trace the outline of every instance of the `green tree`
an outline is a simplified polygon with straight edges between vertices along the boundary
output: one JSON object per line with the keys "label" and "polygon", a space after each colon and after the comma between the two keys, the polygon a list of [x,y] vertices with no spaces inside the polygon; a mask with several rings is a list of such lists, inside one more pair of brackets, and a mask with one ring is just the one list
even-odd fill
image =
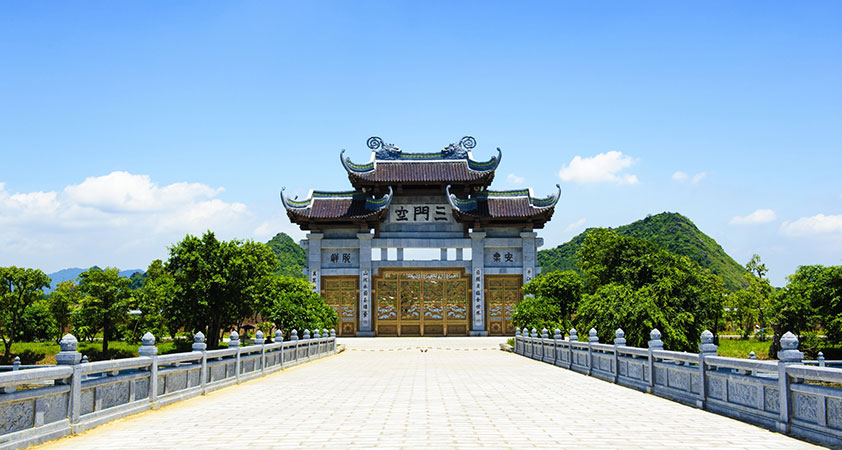
{"label": "green tree", "polygon": [[701,332],[707,328],[715,332],[723,310],[724,287],[720,278],[684,256],[680,256],[663,249],[656,245],[639,239],[621,236],[608,229],[595,229],[588,234],[579,251],[579,265],[584,282],[582,299],[576,312],[575,321],[581,330],[596,328],[603,343],[613,339],[615,328],[624,328],[629,345],[645,346],[651,329],[658,328],[662,333],[665,345],[670,349],[692,351],[696,349]]}
{"label": "green tree", "polygon": [[310,284],[305,280],[284,276],[273,276],[264,284],[263,299],[261,306],[260,313],[264,320],[268,320],[272,322],[288,336],[292,328],[300,331],[304,329],[334,329],[337,322],[336,312],[326,304],[320,295],[312,291]]}
{"label": "green tree", "polygon": [[84,311],[83,317],[87,323],[83,324],[90,328],[89,333],[102,330],[102,351],[105,355],[108,351],[109,342],[115,338],[118,327],[126,322],[131,293],[129,279],[120,276],[117,268],[100,269],[95,267],[84,272],[79,275],[79,291],[86,296],[82,300],[80,309]]}
{"label": "green tree", "polygon": [[156,336],[163,336],[168,334],[173,338],[183,323],[173,305],[175,294],[175,281],[173,276],[165,267],[161,260],[154,260],[149,266],[143,277],[143,283],[134,292],[133,299],[130,307],[137,314],[129,320],[127,331],[127,339],[132,342],[137,342],[147,331]]}
{"label": "green tree", "polygon": [[807,265],[798,267],[795,273],[787,277],[788,284],[773,297],[771,310],[775,312],[773,323],[774,334],[773,343],[770,349],[770,356],[774,356],[780,348],[780,338],[787,331],[802,334],[822,329],[826,335],[828,344],[836,344],[842,341],[842,266]]}
{"label": "green tree", "polygon": [[572,316],[581,298],[582,284],[582,279],[575,271],[553,272],[540,275],[522,287],[527,297],[516,305],[513,320],[515,326],[540,329],[545,327],[551,330],[558,328],[566,330],[571,326]]}
{"label": "green tree", "polygon": [[39,300],[28,306],[24,312],[21,323],[21,327],[18,333],[17,339],[22,342],[41,342],[53,339],[57,332],[58,328],[49,308],[49,304],[44,300]]}
{"label": "green tree", "polygon": [[731,294],[728,298],[729,309],[728,314],[732,321],[739,326],[742,331],[742,337],[746,339],[753,333],[755,324],[759,324],[765,327],[767,323],[770,303],[774,290],[766,276],[767,270],[758,255],[754,254],[750,261],[746,265],[746,271],[743,275],[743,288]]}
{"label": "green tree", "polygon": [[75,281],[71,280],[67,280],[60,283],[49,295],[47,299],[49,309],[56,324],[56,330],[55,341],[59,342],[64,333],[69,329],[72,323],[73,312],[78,306],[81,300],[81,295]]}
{"label": "green tree", "polygon": [[170,254],[166,267],[174,278],[175,295],[169,314],[180,319],[184,327],[193,331],[204,330],[210,348],[218,347],[221,332],[228,327],[240,326],[244,320],[256,314],[259,299],[264,295],[263,289],[270,274],[276,269],[277,261],[269,248],[262,244],[249,241],[244,242],[236,240],[226,242],[218,240],[212,232],[208,231],[200,238],[190,235],[170,248]]}
{"label": "green tree", "polygon": [[10,267],[0,267],[0,334],[5,348],[4,357],[8,359],[10,354],[12,344],[16,339],[21,330],[25,316],[26,309],[44,296],[43,289],[50,287],[51,279],[40,270],[14,267]]}

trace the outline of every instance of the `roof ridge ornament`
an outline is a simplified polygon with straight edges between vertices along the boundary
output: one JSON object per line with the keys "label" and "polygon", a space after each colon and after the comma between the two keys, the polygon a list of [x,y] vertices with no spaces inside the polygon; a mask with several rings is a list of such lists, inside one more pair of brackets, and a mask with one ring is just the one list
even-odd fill
{"label": "roof ridge ornament", "polygon": [[382,149],[390,152],[401,153],[401,149],[398,147],[390,143],[385,143],[381,138],[376,136],[373,136],[368,139],[366,143],[367,147],[373,150]]}

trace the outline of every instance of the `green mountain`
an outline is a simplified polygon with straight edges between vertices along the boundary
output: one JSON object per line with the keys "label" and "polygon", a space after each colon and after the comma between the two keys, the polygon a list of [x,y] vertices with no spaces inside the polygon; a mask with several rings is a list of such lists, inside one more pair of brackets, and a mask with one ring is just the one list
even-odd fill
{"label": "green mountain", "polygon": [[[692,221],[678,213],[664,212],[614,229],[619,235],[637,238],[654,243],[674,253],[686,256],[701,266],[709,269],[722,277],[726,287],[730,290],[742,288],[742,275],[746,269],[725,253],[717,242],[699,230]],[[538,251],[538,263],[544,272],[571,270],[576,270],[576,254],[590,229],[576,236],[568,242],[552,249]]]}
{"label": "green mountain", "polygon": [[304,271],[306,264],[306,257],[304,249],[290,237],[284,233],[279,233],[266,243],[275,254],[280,264],[280,267],[276,274],[290,276],[298,278],[305,278]]}

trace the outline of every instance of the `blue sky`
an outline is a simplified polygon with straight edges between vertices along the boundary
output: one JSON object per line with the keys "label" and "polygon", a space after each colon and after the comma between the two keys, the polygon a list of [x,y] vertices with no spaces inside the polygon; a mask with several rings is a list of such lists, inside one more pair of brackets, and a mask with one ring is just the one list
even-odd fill
{"label": "blue sky", "polygon": [[337,155],[343,147],[354,161],[368,160],[365,138],[376,134],[408,151],[435,151],[467,134],[477,137],[476,158],[487,159],[500,146],[504,155],[494,187],[532,186],[538,195],[547,195],[561,182],[564,193],[552,221],[542,233],[549,248],[564,242],[588,226],[618,226],[661,211],[677,211],[689,217],[741,264],[759,252],[777,286],[801,264],[840,264],[842,257],[842,41],[842,4],[836,2],[609,2],[180,2],[4,2],[0,9],[0,263],[52,270],[93,265],[144,268],[185,234],[212,229],[222,236],[266,240],[279,231],[303,237],[287,220],[277,195],[282,185],[302,196],[311,188],[340,190],[349,185]]}

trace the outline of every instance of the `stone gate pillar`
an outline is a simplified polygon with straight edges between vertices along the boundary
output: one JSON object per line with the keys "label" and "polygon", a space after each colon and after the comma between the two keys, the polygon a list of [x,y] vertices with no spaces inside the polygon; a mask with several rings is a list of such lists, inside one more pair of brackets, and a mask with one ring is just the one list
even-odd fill
{"label": "stone gate pillar", "polygon": [[370,337],[374,336],[372,325],[372,321],[373,307],[371,299],[372,276],[371,263],[371,245],[373,236],[369,233],[358,233],[357,235],[359,242],[359,284],[358,329],[356,335]]}
{"label": "stone gate pillar", "polygon": [[321,284],[320,280],[321,274],[321,240],[323,237],[323,233],[308,233],[307,238],[309,242],[307,259],[308,277],[309,281],[313,286],[313,291],[320,294]]}
{"label": "stone gate pillar", "polygon": [[472,336],[487,336],[485,320],[484,281],[485,272],[484,263],[485,232],[470,232],[472,246],[471,283],[471,307],[472,313],[471,330],[469,334]]}
{"label": "stone gate pillar", "polygon": [[536,242],[537,232],[521,232],[520,234],[522,241],[522,254],[523,284],[525,284],[532,280],[536,274]]}

